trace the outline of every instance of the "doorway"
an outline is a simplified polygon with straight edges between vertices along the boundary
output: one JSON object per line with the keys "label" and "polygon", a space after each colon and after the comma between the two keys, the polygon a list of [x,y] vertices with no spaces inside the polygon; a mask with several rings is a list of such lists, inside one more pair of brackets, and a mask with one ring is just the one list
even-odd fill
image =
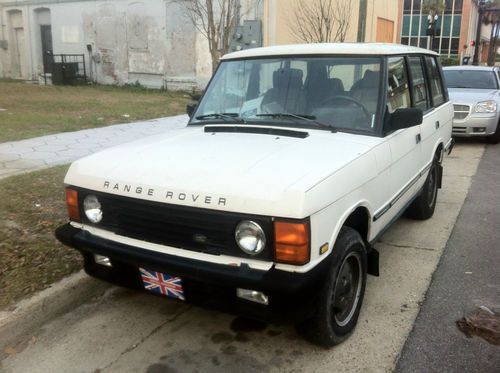
{"label": "doorway", "polygon": [[22,74],[24,66],[24,47],[25,43],[24,34],[24,28],[18,27],[13,29],[14,45],[14,52],[13,59],[14,65],[12,66],[13,78],[22,78]]}
{"label": "doorway", "polygon": [[52,72],[53,55],[52,36],[51,25],[40,25],[41,45],[42,51],[43,69],[44,74]]}

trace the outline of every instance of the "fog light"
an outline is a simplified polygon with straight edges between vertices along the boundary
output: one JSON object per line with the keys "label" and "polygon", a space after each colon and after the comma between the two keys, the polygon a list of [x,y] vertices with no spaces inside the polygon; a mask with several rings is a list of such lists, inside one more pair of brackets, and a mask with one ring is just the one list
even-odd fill
{"label": "fog light", "polygon": [[240,298],[248,300],[254,302],[266,305],[270,304],[269,303],[269,297],[262,292],[254,290],[244,289],[238,288],[237,291],[237,296]]}
{"label": "fog light", "polygon": [[473,132],[476,133],[482,133],[486,132],[486,127],[473,127]]}
{"label": "fog light", "polygon": [[112,265],[109,257],[103,256],[102,255],[94,254],[94,259],[95,263],[103,266],[112,267]]}

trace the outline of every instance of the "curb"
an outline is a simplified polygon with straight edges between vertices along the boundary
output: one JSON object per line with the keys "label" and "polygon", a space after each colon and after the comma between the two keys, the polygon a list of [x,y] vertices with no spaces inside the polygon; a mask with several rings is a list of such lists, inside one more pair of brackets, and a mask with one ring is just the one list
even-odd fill
{"label": "curb", "polygon": [[15,305],[13,310],[5,311],[0,311],[0,356],[7,346],[15,346],[21,343],[24,339],[33,335],[34,331],[47,322],[62,314],[66,313],[93,298],[102,295],[111,285],[102,281],[97,280],[89,276],[83,270],[64,278],[50,287],[36,294],[29,298],[22,300]]}

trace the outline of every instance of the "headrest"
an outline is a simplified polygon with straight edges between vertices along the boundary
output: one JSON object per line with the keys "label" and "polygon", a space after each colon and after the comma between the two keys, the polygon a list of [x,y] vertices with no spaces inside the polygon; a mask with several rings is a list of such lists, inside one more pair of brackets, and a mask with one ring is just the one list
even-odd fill
{"label": "headrest", "polygon": [[377,72],[370,70],[366,70],[363,77],[362,81],[360,82],[360,86],[363,87],[375,87],[378,85],[379,79],[379,72]]}
{"label": "headrest", "polygon": [[298,89],[302,88],[302,83],[303,71],[299,69],[288,68],[281,68],[273,72],[273,88],[284,89]]}

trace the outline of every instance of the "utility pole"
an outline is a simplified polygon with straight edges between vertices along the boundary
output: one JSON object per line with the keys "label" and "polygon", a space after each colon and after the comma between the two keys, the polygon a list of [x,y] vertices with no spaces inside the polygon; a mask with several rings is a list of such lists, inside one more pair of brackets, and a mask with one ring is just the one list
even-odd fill
{"label": "utility pole", "polygon": [[360,0],[359,10],[358,27],[357,38],[357,42],[364,42],[365,40],[366,25],[367,5],[367,0]]}

